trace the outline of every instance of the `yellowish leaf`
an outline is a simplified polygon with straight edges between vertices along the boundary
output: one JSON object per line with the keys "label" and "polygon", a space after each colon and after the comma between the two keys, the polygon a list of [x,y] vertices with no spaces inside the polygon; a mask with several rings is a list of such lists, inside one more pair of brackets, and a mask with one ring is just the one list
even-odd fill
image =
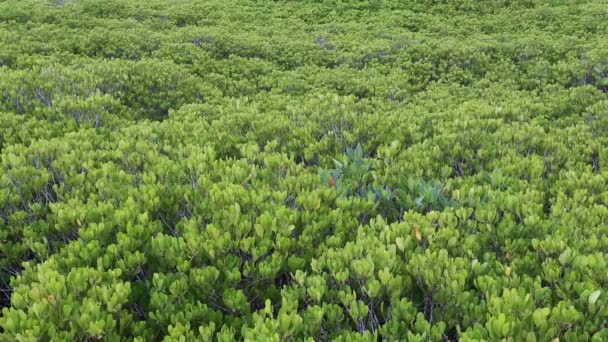
{"label": "yellowish leaf", "polygon": [[396,237],[396,244],[399,250],[402,251],[405,249],[405,242],[403,238],[402,237],[398,237],[397,239]]}
{"label": "yellowish leaf", "polygon": [[415,235],[416,239],[420,241],[422,240],[422,236],[421,232],[419,228],[415,228]]}
{"label": "yellowish leaf", "polygon": [[505,270],[505,274],[508,276],[510,276],[512,272],[512,270],[510,266],[507,266]]}
{"label": "yellowish leaf", "polygon": [[259,237],[263,237],[264,233],[264,229],[262,225],[260,224],[255,224],[254,228],[256,233]]}

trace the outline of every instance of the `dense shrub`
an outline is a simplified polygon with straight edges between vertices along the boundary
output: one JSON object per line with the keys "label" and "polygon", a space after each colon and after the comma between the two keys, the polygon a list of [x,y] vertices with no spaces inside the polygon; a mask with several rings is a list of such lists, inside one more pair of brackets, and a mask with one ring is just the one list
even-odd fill
{"label": "dense shrub", "polygon": [[260,2],[254,1],[163,1],[25,0],[0,3],[0,340],[275,341],[291,340],[386,341],[608,341],[608,75],[607,11],[602,1],[341,1]]}

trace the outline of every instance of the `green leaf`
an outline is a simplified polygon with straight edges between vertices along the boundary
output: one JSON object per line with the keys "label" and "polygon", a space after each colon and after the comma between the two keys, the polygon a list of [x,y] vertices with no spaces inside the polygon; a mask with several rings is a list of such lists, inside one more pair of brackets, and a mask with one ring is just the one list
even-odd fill
{"label": "green leaf", "polygon": [[259,237],[263,237],[264,233],[264,226],[263,228],[262,224],[257,223],[259,224],[255,224],[254,227],[256,233]]}
{"label": "green leaf", "polygon": [[597,290],[590,294],[588,301],[589,299],[589,304],[595,304],[597,301],[601,293],[601,290]]}

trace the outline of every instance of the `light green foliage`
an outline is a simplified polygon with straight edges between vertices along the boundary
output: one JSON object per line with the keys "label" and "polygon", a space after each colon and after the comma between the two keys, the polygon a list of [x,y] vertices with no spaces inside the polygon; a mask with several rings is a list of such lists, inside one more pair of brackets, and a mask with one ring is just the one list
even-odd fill
{"label": "light green foliage", "polygon": [[0,3],[0,341],[134,340],[139,341],[608,341],[608,61],[608,4],[604,1],[489,0],[485,1],[344,0],[308,1],[21,0]]}

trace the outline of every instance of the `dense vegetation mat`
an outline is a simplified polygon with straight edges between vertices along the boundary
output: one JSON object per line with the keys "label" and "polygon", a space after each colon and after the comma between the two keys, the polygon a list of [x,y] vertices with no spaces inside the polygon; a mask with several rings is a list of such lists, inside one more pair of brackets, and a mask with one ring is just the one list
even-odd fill
{"label": "dense vegetation mat", "polygon": [[577,0],[420,0],[322,1],[0,0],[0,341],[136,340],[141,341],[287,341],[291,340],[394,341],[607,341],[608,329],[608,2]]}

